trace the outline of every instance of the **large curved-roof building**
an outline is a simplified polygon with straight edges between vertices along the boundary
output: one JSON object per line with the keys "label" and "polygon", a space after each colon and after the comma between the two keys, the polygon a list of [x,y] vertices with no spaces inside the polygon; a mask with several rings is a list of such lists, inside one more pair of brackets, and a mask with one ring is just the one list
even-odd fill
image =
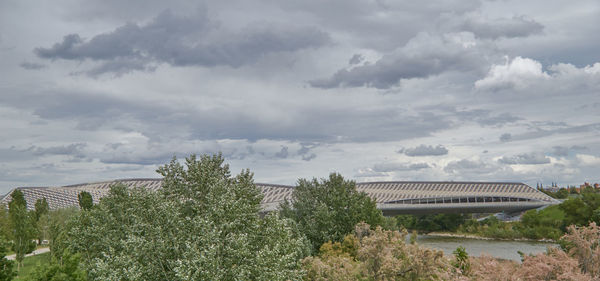
{"label": "large curved-roof building", "polygon": [[[366,193],[377,202],[378,208],[382,210],[385,215],[430,213],[491,213],[500,212],[513,213],[559,203],[558,201],[535,189],[523,183],[505,182],[421,182],[397,181],[395,182],[377,182],[357,183],[357,189]],[[33,209],[37,199],[46,198],[51,209],[79,206],[77,196],[81,191],[86,191],[91,194],[95,203],[101,198],[107,195],[111,185],[118,183],[131,187],[138,186],[153,190],[161,189],[162,179],[125,179],[119,180],[52,187],[18,187],[24,194],[29,209]],[[286,199],[290,199],[294,186],[279,185],[256,183],[264,195],[262,202],[263,210],[267,212],[276,210],[279,204]],[[12,191],[0,198],[0,205],[10,203]]]}

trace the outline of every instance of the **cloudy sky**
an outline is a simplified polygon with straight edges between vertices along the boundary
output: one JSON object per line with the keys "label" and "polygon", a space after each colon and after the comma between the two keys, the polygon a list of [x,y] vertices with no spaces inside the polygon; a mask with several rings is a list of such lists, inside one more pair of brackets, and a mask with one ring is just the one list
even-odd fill
{"label": "cloudy sky", "polygon": [[256,182],[294,184],[298,178],[323,177],[334,171],[357,181],[402,180],[445,180],[508,181],[565,185],[600,180],[600,1],[569,1],[470,1],[306,0],[160,1],[156,0],[38,1],[1,0],[0,6],[0,194],[16,186],[60,185],[132,177],[159,177],[155,170],[174,156],[222,152],[235,173],[246,167],[254,171]]}

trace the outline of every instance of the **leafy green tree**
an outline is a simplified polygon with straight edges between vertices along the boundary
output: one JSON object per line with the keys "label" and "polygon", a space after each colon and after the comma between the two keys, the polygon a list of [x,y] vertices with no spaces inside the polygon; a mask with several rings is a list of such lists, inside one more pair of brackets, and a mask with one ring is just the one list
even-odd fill
{"label": "leafy green tree", "polygon": [[48,237],[50,241],[50,249],[52,257],[60,262],[62,258],[63,253],[67,250],[67,243],[68,233],[73,225],[70,221],[72,220],[79,214],[80,210],[75,207],[70,208],[58,209],[50,211],[48,215]]}
{"label": "leafy green tree", "polygon": [[122,185],[112,186],[108,195],[89,211],[79,213],[69,224],[66,242],[71,250],[82,254],[82,261],[90,280],[302,280],[300,260],[309,250],[308,241],[301,235],[293,221],[279,218],[277,214],[260,217],[262,194],[253,182],[253,175],[248,171],[244,171],[233,178],[221,155],[195,157],[191,155],[182,166],[176,159],[157,170],[164,178],[162,191],[154,192],[141,188],[128,188]]}
{"label": "leafy green tree", "polygon": [[25,199],[23,193],[18,189],[11,194],[12,199],[9,205],[9,216],[13,232],[13,251],[16,253],[17,269],[19,269],[26,254],[32,252],[36,246],[35,242],[32,242],[36,235],[35,221],[34,215],[28,211]]}
{"label": "leafy green tree", "polygon": [[78,201],[79,205],[82,210],[90,210],[93,206],[93,199],[90,193],[85,191],[83,191],[78,194]]}
{"label": "leafy green tree", "polygon": [[14,262],[6,258],[7,247],[7,242],[3,239],[1,235],[0,236],[0,281],[9,281],[13,279],[16,274],[13,268],[14,264]]}
{"label": "leafy green tree", "polygon": [[11,237],[12,235],[10,222],[8,210],[7,206],[3,204],[0,204],[0,236],[3,236],[7,238]]}
{"label": "leafy green tree", "polygon": [[594,220],[593,216],[596,209],[600,208],[600,192],[599,192],[593,188],[586,188],[581,191],[581,196],[576,198],[572,198],[568,199],[559,205],[565,214],[565,219],[566,225],[574,224],[578,226],[583,226]]}
{"label": "leafy green tree", "polygon": [[35,211],[35,220],[38,221],[43,215],[47,214],[49,210],[49,206],[47,201],[45,197],[44,198],[36,200],[34,207],[35,205],[34,213]]}
{"label": "leafy green tree", "polygon": [[569,192],[566,188],[562,188],[558,190],[555,195],[555,198],[560,199],[564,199],[568,198],[569,194]]}
{"label": "leafy green tree", "polygon": [[553,205],[538,211],[536,210],[530,210],[523,214],[518,229],[525,237],[535,239],[548,238],[557,240],[563,235],[566,228],[565,221],[565,212],[557,205]]}
{"label": "leafy green tree", "polygon": [[71,254],[66,250],[62,255],[63,258],[59,261],[52,258],[50,263],[39,266],[28,276],[28,280],[37,281],[87,281],[87,273],[80,267],[80,254]]}
{"label": "leafy green tree", "polygon": [[354,181],[345,180],[340,174],[332,173],[328,179],[312,180],[300,179],[292,194],[291,203],[287,201],[281,205],[281,215],[297,222],[301,230],[311,242],[312,252],[316,253],[321,245],[328,241],[340,242],[345,235],[353,231],[355,225],[360,222],[365,222],[374,227],[382,224],[383,220],[382,213],[376,207],[376,203],[365,192],[358,192]]}
{"label": "leafy green tree", "polygon": [[49,206],[47,202],[46,198],[36,200],[34,207],[35,206],[34,212],[37,231],[37,235],[38,245],[41,244],[41,241],[46,238],[48,225],[48,217],[47,215],[49,210]]}

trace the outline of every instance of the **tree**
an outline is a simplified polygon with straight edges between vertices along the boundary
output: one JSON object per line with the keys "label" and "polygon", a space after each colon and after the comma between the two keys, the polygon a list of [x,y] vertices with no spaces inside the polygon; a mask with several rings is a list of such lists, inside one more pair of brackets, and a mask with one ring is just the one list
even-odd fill
{"label": "tree", "polygon": [[35,249],[36,245],[32,240],[35,239],[36,231],[34,217],[32,213],[28,211],[25,199],[23,193],[18,189],[11,194],[12,199],[9,205],[9,215],[11,224],[13,231],[13,251],[16,253],[17,269],[19,269],[26,254],[31,252]]}
{"label": "tree", "polygon": [[7,249],[7,244],[5,240],[3,239],[1,235],[0,236],[0,281],[9,281],[13,279],[13,278],[16,274],[13,269],[14,262],[10,260],[9,260],[5,257]]}
{"label": "tree", "polygon": [[74,224],[70,222],[73,221],[80,211],[80,210],[75,207],[67,208],[53,210],[49,212],[48,227],[48,237],[50,241],[50,250],[52,257],[60,262],[62,260],[62,256],[68,245],[67,240],[69,231]]}
{"label": "tree", "polygon": [[90,193],[85,191],[83,191],[78,194],[78,201],[79,205],[82,210],[90,210],[93,206],[93,199]]}
{"label": "tree", "polygon": [[80,266],[80,254],[72,254],[66,251],[62,255],[63,258],[60,262],[52,258],[49,264],[45,264],[37,267],[28,278],[28,280],[37,281],[56,281],[60,280],[79,281],[87,281],[87,274]]}
{"label": "tree", "polygon": [[48,213],[49,209],[49,206],[47,201],[45,197],[44,198],[36,200],[34,207],[35,205],[34,213],[35,211],[35,218],[36,222],[44,215]]}
{"label": "tree", "polygon": [[7,206],[3,204],[0,204],[0,236],[5,236],[3,237],[8,238],[12,236],[11,228],[10,224],[10,220]]}
{"label": "tree", "polygon": [[301,230],[311,242],[313,254],[317,252],[320,246],[327,241],[340,242],[345,235],[351,232],[356,224],[362,221],[374,226],[381,225],[383,221],[382,213],[376,207],[376,203],[366,193],[357,191],[355,182],[346,180],[339,174],[331,173],[328,179],[312,180],[300,179],[292,194],[291,203],[287,201],[280,206],[282,216],[290,218],[297,222]]}
{"label": "tree", "polygon": [[300,259],[309,251],[308,243],[291,220],[281,219],[275,214],[260,217],[262,194],[253,182],[253,175],[247,170],[232,178],[221,154],[212,156],[204,155],[198,159],[194,154],[186,159],[185,166],[173,159],[170,163],[159,168],[158,172],[164,177],[162,190],[155,192],[140,188],[128,188],[122,185],[112,186],[108,195],[89,211],[80,212],[69,224],[66,242],[71,250],[82,254],[82,262],[90,280],[301,280]]}
{"label": "tree", "polygon": [[46,238],[48,225],[48,217],[47,215],[49,210],[49,206],[45,197],[41,199],[38,199],[35,203],[35,207],[34,211],[37,231],[37,235],[38,245],[41,244],[42,240]]}

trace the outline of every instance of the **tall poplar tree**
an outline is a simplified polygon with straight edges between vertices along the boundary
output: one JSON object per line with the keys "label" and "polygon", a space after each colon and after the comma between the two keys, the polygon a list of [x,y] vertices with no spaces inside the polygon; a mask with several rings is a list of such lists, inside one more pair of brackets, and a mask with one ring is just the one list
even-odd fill
{"label": "tall poplar tree", "polygon": [[17,268],[20,269],[20,267],[26,254],[31,252],[36,248],[36,243],[34,242],[36,231],[34,214],[27,210],[27,204],[21,190],[17,189],[11,194],[12,199],[9,205],[9,216],[13,232],[13,250],[16,256],[15,259],[17,262]]}

